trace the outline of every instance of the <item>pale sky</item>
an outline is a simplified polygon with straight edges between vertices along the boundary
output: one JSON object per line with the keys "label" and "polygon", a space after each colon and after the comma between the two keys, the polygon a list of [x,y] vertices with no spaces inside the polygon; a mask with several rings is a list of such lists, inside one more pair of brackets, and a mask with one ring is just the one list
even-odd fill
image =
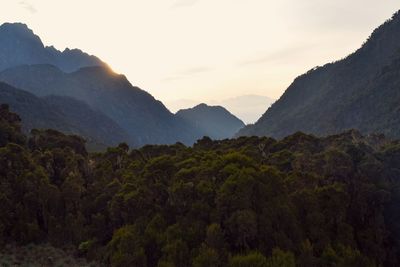
{"label": "pale sky", "polygon": [[356,50],[367,38],[373,30],[400,8],[400,2],[395,0],[202,0],[22,0],[0,0],[0,22],[24,22],[40,37],[45,45],[53,45],[62,51],[65,47],[79,48],[104,60],[117,72],[125,74],[132,83],[149,92],[158,99],[166,102],[181,99],[201,101],[219,100],[242,95],[254,94],[278,98],[296,77],[315,66],[339,59]]}

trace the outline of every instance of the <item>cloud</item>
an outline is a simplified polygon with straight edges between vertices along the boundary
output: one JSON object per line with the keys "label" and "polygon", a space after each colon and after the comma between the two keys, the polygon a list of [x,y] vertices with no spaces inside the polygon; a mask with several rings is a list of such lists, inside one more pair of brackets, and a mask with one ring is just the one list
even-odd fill
{"label": "cloud", "polygon": [[26,0],[23,0],[19,2],[19,6],[20,5],[25,9],[31,13],[33,13],[31,14],[37,13],[37,9],[30,3]]}
{"label": "cloud", "polygon": [[197,0],[176,0],[172,6],[172,8],[189,7],[194,5],[199,1]]}

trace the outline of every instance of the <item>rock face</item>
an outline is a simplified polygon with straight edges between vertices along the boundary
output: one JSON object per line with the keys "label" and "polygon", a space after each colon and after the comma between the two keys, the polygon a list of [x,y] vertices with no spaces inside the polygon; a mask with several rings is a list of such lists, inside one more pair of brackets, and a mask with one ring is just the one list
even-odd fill
{"label": "rock face", "polygon": [[53,47],[45,47],[39,37],[32,32],[25,24],[19,23],[6,23],[0,26],[0,71],[12,67],[25,64],[51,64],[56,66],[66,72],[71,72],[83,67],[92,66],[105,66],[106,64],[96,57],[87,54],[78,49],[65,49],[63,52],[59,51]]}
{"label": "rock face", "polygon": [[271,106],[267,111],[254,125],[250,125],[241,130],[237,135],[263,135],[281,138],[298,131],[320,135],[324,135],[336,133],[352,128],[359,129],[364,133],[381,132],[391,137],[400,138],[400,111],[398,107],[400,100],[400,77],[399,73],[400,47],[400,14],[396,13],[392,18],[376,29],[370,37],[359,50],[342,60],[315,68],[297,78],[278,101]]}
{"label": "rock face", "polygon": [[176,116],[183,119],[188,123],[192,124],[201,135],[210,137],[214,139],[221,139],[230,138],[240,129],[246,125],[239,119],[233,115],[227,110],[220,106],[209,106],[205,104],[201,104],[192,108],[179,110],[176,114]]}
{"label": "rock face", "polygon": [[75,134],[80,135],[86,139],[89,145],[94,148],[101,148],[110,145],[116,145],[121,142],[125,141],[129,141],[129,135],[116,123],[101,112],[92,110],[86,103],[64,96],[56,96],[38,97],[28,92],[15,88],[4,83],[0,83],[0,103],[7,103],[12,111],[16,112],[22,117],[22,124],[24,132],[29,132],[32,128],[45,129],[55,129],[70,134]]}

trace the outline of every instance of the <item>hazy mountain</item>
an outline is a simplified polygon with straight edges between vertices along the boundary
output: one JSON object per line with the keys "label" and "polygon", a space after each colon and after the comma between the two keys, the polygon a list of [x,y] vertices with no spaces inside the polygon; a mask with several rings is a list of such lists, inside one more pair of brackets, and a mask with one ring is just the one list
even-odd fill
{"label": "hazy mountain", "polygon": [[[217,101],[216,100],[207,102],[208,104],[221,106],[225,108],[230,112],[246,123],[253,123],[260,118],[265,111],[275,100],[271,98],[265,96],[257,95],[244,95]],[[178,100],[166,102],[167,107],[173,112],[177,112],[178,110],[183,109],[197,105],[201,103],[201,101],[199,101],[188,99],[178,99]]]}
{"label": "hazy mountain", "polygon": [[45,47],[39,37],[32,32],[25,24],[19,23],[5,23],[0,26],[0,71],[12,67],[25,64],[51,64],[56,66],[62,70],[68,72],[74,71],[82,67],[91,66],[103,66],[106,64],[95,56],[91,56],[77,49],[65,49],[63,52],[59,51],[53,47]]}
{"label": "hazy mountain", "polygon": [[342,60],[319,67],[313,69],[296,79],[277,102],[270,107],[267,111],[256,123],[241,130],[238,135],[266,135],[280,138],[297,131],[323,135],[340,132],[350,128],[357,128],[366,133],[380,131],[391,137],[400,137],[400,111],[398,103],[400,103],[400,77],[399,73],[400,47],[400,13],[398,12],[375,31],[359,50]]}
{"label": "hazy mountain", "polygon": [[86,102],[95,110],[101,111],[121,126],[134,140],[133,144],[140,145],[152,143],[153,144],[159,144],[174,143],[178,141],[186,143],[191,143],[201,136],[189,125],[180,119],[175,117],[161,102],[156,100],[153,96],[137,87],[132,86],[125,76],[113,73],[110,69],[103,67],[90,67],[84,68],[72,73],[66,73],[51,65],[25,65],[8,69],[0,73],[0,80],[40,96],[54,95],[69,96]]}
{"label": "hazy mountain", "polygon": [[230,138],[240,129],[246,125],[239,119],[233,115],[227,110],[220,106],[209,106],[205,104],[200,104],[192,108],[179,110],[176,114],[176,116],[183,119],[188,123],[192,124],[199,133],[204,136],[208,136],[213,139],[221,139]]}
{"label": "hazy mountain", "polygon": [[96,112],[83,102],[69,97],[57,96],[49,96],[40,98],[28,92],[21,90],[0,82],[0,103],[5,103],[9,105],[12,111],[16,112],[21,116],[23,125],[23,130],[28,133],[32,128],[43,129],[55,129],[68,134],[75,134],[83,136],[87,141],[90,146],[94,146],[98,148],[117,144],[124,141],[129,141],[129,136],[125,131],[109,118],[100,112]]}

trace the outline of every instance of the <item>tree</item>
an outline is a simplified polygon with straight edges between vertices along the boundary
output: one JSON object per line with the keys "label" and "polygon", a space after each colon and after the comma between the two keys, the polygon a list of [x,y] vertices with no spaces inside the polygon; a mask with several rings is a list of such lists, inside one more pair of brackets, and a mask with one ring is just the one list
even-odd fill
{"label": "tree", "polygon": [[251,252],[245,255],[237,255],[231,258],[229,262],[229,267],[270,267],[267,265],[267,261],[266,257],[258,252]]}
{"label": "tree", "polygon": [[295,257],[292,252],[287,252],[283,251],[278,248],[274,248],[276,249],[273,249],[272,254],[267,260],[267,267],[294,267],[296,266],[295,261]]}
{"label": "tree", "polygon": [[145,252],[140,238],[141,234],[135,225],[126,225],[115,232],[112,239],[108,245],[109,255],[109,260],[112,266],[118,266],[122,267],[127,266],[147,267]]}

